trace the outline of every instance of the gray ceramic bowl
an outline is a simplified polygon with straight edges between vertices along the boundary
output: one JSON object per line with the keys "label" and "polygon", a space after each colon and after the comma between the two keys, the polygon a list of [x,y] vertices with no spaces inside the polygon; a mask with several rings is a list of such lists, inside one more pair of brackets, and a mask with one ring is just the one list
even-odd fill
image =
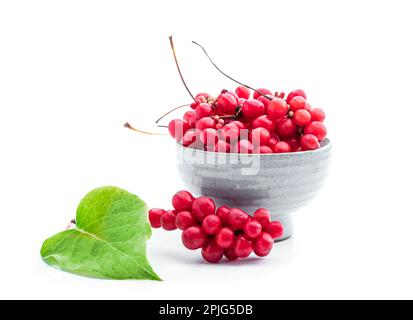
{"label": "gray ceramic bowl", "polygon": [[187,148],[177,143],[177,151],[178,169],[185,185],[193,194],[211,196],[220,205],[226,204],[230,206],[241,208],[251,214],[260,207],[268,208],[271,212],[272,218],[283,223],[285,230],[283,237],[277,240],[283,240],[291,237],[293,231],[291,213],[305,206],[320,190],[327,176],[331,155],[331,142],[326,138],[321,144],[321,148],[312,151],[278,154],[232,154],[208,152]]}

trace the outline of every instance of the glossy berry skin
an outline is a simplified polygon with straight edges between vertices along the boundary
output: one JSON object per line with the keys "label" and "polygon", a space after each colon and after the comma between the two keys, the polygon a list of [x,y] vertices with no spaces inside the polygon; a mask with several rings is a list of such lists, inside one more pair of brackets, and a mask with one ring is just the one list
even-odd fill
{"label": "glossy berry skin", "polygon": [[191,128],[195,128],[196,122],[196,112],[194,110],[190,110],[186,112],[183,117],[184,121],[186,121],[189,125]]}
{"label": "glossy berry skin", "polygon": [[291,149],[291,152],[296,152],[301,151],[300,139],[298,137],[296,138],[291,138],[286,140],[286,142],[290,145]]}
{"label": "glossy berry skin", "polygon": [[264,257],[268,255],[271,251],[273,247],[274,243],[273,239],[269,233],[263,232],[257,238],[254,243],[254,252],[257,256],[262,257]]}
{"label": "glossy berry skin", "polygon": [[212,128],[207,128],[202,131],[200,135],[200,139],[203,144],[207,146],[213,146],[218,142],[219,136],[217,130],[216,130]]}
{"label": "glossy berry skin", "polygon": [[288,111],[288,106],[286,102],[282,99],[278,98],[276,98],[271,101],[267,107],[267,113],[270,118],[275,119],[280,119],[285,117]]}
{"label": "glossy berry skin", "polygon": [[287,153],[291,152],[291,147],[287,142],[281,141],[275,145],[273,152],[274,150],[274,153]]}
{"label": "glossy berry skin", "polygon": [[175,119],[171,121],[168,126],[168,130],[171,136],[178,141],[180,141],[185,133],[186,131],[190,129],[189,123],[180,119]]}
{"label": "glossy berry skin", "polygon": [[215,241],[218,246],[223,249],[228,249],[232,247],[234,243],[235,239],[235,235],[234,231],[229,228],[224,227],[217,233],[215,237]]}
{"label": "glossy berry skin", "polygon": [[199,226],[193,226],[183,231],[182,236],[182,241],[185,247],[190,250],[196,250],[201,248],[207,243],[208,239],[208,238],[202,230],[203,229]]}
{"label": "glossy berry skin", "polygon": [[192,130],[188,130],[184,135],[181,142],[184,147],[197,147],[198,136],[198,132],[196,130],[190,129]]}
{"label": "glossy berry skin", "polygon": [[326,137],[327,133],[327,131],[325,125],[321,122],[313,121],[315,122],[312,122],[304,128],[304,133],[307,134],[311,134],[317,137],[318,140],[321,141]]}
{"label": "glossy berry skin", "polygon": [[198,93],[195,98],[196,100],[200,99],[204,99],[206,100],[210,95],[208,93],[200,92],[202,93]]}
{"label": "glossy berry skin", "polygon": [[233,124],[237,126],[239,126],[237,127],[241,130],[244,129],[248,129],[248,128],[245,123],[244,123],[240,121],[233,121],[228,124]]}
{"label": "glossy berry skin", "polygon": [[253,218],[257,221],[264,227],[265,227],[270,224],[271,220],[271,218],[269,210],[264,208],[258,208],[254,213]]}
{"label": "glossy berry skin", "polygon": [[240,258],[247,258],[253,251],[253,242],[245,237],[245,235],[239,235],[236,239],[234,245],[234,251],[236,255]]}
{"label": "glossy berry skin", "polygon": [[240,134],[240,127],[233,123],[228,123],[230,124],[225,125],[220,132],[223,139],[230,143],[234,143],[238,141],[238,138]]}
{"label": "glossy berry skin", "polygon": [[243,210],[236,208],[234,208],[229,211],[227,219],[228,220],[228,224],[235,230],[242,230],[249,219],[249,215],[245,212]]}
{"label": "glossy berry skin", "polygon": [[210,216],[206,216],[202,222],[202,228],[204,232],[208,235],[214,235],[218,233],[221,229],[222,228],[222,224],[220,219],[218,216],[214,215],[208,215]]}
{"label": "glossy berry skin", "polygon": [[227,220],[230,209],[230,207],[224,205],[220,207],[216,210],[216,215],[220,218],[223,225],[226,226],[228,224],[228,220]]}
{"label": "glossy berry skin", "polygon": [[225,257],[230,261],[234,261],[238,259],[239,258],[236,254],[233,248],[228,248],[230,249],[226,249],[224,253]]}
{"label": "glossy berry skin", "polygon": [[319,108],[314,108],[309,112],[311,113],[311,117],[312,121],[314,121],[323,122],[325,119],[325,114],[323,110]]}
{"label": "glossy berry skin", "polygon": [[166,211],[162,209],[156,208],[149,210],[148,214],[150,223],[153,229],[154,228],[161,228],[161,218]]}
{"label": "glossy berry skin", "polygon": [[296,111],[301,109],[305,109],[306,105],[306,100],[304,97],[300,96],[297,96],[292,99],[291,100],[289,104],[290,106],[290,110],[295,112]]}
{"label": "glossy berry skin", "polygon": [[238,104],[238,102],[236,98],[232,94],[228,93],[223,93],[218,97],[217,102],[217,106],[226,114],[230,115],[235,114],[236,108]]}
{"label": "glossy berry skin", "polygon": [[273,151],[276,145],[279,141],[278,137],[277,137],[274,135],[272,135],[268,143],[268,147],[270,147]]}
{"label": "glossy berry skin", "polygon": [[271,135],[269,131],[267,129],[263,128],[256,128],[251,131],[251,141],[254,147],[262,146],[267,145],[271,137]]}
{"label": "glossy berry skin", "polygon": [[[261,89],[257,89],[257,91],[254,91],[253,97],[254,99],[258,99],[258,98],[263,95],[261,94],[268,95],[272,95],[272,92],[270,90],[263,88],[259,88]],[[260,92],[257,92],[258,91]]]}
{"label": "glossy berry skin", "polygon": [[189,227],[196,226],[197,224],[197,222],[195,218],[190,211],[180,211],[176,216],[176,221],[175,221],[177,228],[181,230],[185,230],[189,228]]}
{"label": "glossy berry skin", "polygon": [[200,103],[195,109],[196,116],[196,120],[199,120],[205,117],[209,117],[213,115],[213,110],[211,106],[207,103]]}
{"label": "glossy berry skin", "polygon": [[223,257],[224,253],[224,249],[220,248],[215,242],[216,241],[211,240],[203,247],[202,252],[202,256],[204,260],[210,263],[218,263]]}
{"label": "glossy berry skin", "polygon": [[263,103],[257,100],[250,99],[245,102],[242,107],[242,112],[243,116],[247,119],[254,119],[265,114],[265,108]]}
{"label": "glossy berry skin", "polygon": [[279,122],[277,125],[276,131],[278,135],[282,138],[289,138],[294,136],[297,132],[297,127],[293,120],[289,118],[286,118]]}
{"label": "glossy berry skin", "polygon": [[319,142],[316,136],[315,136],[311,134],[306,134],[302,136],[301,141],[301,146],[303,149],[304,150],[314,150],[319,148],[320,146]]}
{"label": "glossy berry skin", "polygon": [[276,125],[274,121],[267,115],[262,115],[254,120],[251,124],[251,129],[253,129],[261,127],[266,129],[271,133],[273,133],[275,131]]}
{"label": "glossy berry skin", "polygon": [[221,140],[219,140],[215,145],[213,150],[214,152],[223,153],[230,153],[231,149],[231,147],[229,143],[225,141]]}
{"label": "glossy berry skin", "polygon": [[311,113],[304,109],[299,109],[301,110],[297,110],[294,114],[293,119],[296,125],[300,126],[304,126],[310,123],[312,119]]}
{"label": "glossy berry skin", "polygon": [[196,129],[200,131],[203,131],[204,129],[211,128],[215,128],[216,124],[214,120],[213,119],[209,117],[205,117],[197,121],[196,125]]}
{"label": "glossy berry skin", "polygon": [[254,220],[246,223],[243,230],[244,230],[244,234],[250,239],[254,239],[258,237],[261,234],[262,230],[262,226],[258,221],[254,221]]}
{"label": "glossy berry skin", "polygon": [[267,108],[270,103],[275,97],[272,95],[267,95],[265,96],[261,96],[256,99],[261,102],[262,102],[265,108],[267,109]]}
{"label": "glossy berry skin", "polygon": [[190,192],[183,190],[178,192],[173,196],[172,200],[172,204],[173,206],[178,212],[187,210],[188,211],[192,210],[192,205],[194,198]]}
{"label": "glossy berry skin", "polygon": [[240,153],[247,154],[251,154],[253,151],[253,146],[251,142],[247,140],[241,140],[240,142],[239,140],[237,151]]}
{"label": "glossy berry skin", "polygon": [[306,94],[303,90],[299,89],[293,91],[288,95],[286,100],[288,104],[289,104],[292,99],[297,96],[300,96],[304,98],[305,99],[307,99],[307,95]]}
{"label": "glossy berry skin", "polygon": [[271,148],[268,146],[259,146],[259,147],[254,149],[253,153],[260,154],[272,154],[273,152],[272,148]]}
{"label": "glossy berry skin", "polygon": [[162,215],[161,220],[161,225],[164,230],[168,231],[172,231],[177,229],[176,224],[176,216],[173,211],[168,211]]}
{"label": "glossy berry skin", "polygon": [[247,88],[243,86],[240,86],[236,88],[235,92],[236,94],[239,98],[248,100],[250,97],[250,90]]}
{"label": "glossy berry skin", "polygon": [[264,228],[265,232],[266,232],[274,239],[280,238],[283,234],[284,230],[283,226],[280,222],[276,221],[274,221],[272,222]]}
{"label": "glossy berry skin", "polygon": [[205,217],[210,215],[214,215],[216,207],[214,201],[210,198],[205,196],[201,196],[193,201],[192,208],[192,212],[199,221],[203,221]]}

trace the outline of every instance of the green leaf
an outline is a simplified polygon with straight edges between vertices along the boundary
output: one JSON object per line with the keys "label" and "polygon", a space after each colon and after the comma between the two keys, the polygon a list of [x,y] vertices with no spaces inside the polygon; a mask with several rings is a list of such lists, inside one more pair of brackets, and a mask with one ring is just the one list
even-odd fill
{"label": "green leaf", "polygon": [[102,187],[87,194],[78,206],[76,218],[76,228],[62,232],[46,240],[41,248],[41,255],[45,262],[54,267],[80,275],[108,279],[140,279],[161,280],[152,269],[146,257],[146,241],[151,237],[151,230],[147,217],[147,206],[140,198],[124,190],[114,187]]}

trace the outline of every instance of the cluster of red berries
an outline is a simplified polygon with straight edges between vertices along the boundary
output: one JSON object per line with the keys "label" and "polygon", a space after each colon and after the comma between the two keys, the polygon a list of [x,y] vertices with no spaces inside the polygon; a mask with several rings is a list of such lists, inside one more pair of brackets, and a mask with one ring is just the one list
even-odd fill
{"label": "cluster of red berries", "polygon": [[213,200],[205,195],[195,199],[188,191],[180,191],[172,197],[173,210],[153,209],[149,210],[149,220],[153,228],[162,228],[168,231],[179,229],[183,231],[182,240],[184,246],[190,250],[202,249],[202,256],[208,262],[217,264],[224,256],[231,261],[240,258],[248,258],[253,252],[260,257],[268,256],[273,247],[274,239],[281,237],[283,233],[283,225],[278,222],[271,222],[269,210],[262,208],[257,210],[252,217],[240,209],[223,206],[217,208]]}
{"label": "cluster of red berries", "polygon": [[186,147],[216,152],[237,153],[281,153],[313,150],[320,147],[320,142],[328,135],[324,124],[325,114],[322,109],[312,107],[307,101],[307,96],[303,90],[292,91],[286,98],[284,93],[273,93],[266,89],[259,89],[254,92],[252,100],[250,90],[244,86],[240,86],[233,92],[224,89],[219,96],[215,98],[206,93],[200,93],[195,97],[195,101],[191,105],[192,110],[187,111],[182,119],[175,119],[170,122],[168,128],[171,136]]}

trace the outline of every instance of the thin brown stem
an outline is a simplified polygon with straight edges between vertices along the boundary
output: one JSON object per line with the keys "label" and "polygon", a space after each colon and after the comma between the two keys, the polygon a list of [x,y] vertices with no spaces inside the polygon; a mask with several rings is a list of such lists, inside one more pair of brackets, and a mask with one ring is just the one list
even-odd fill
{"label": "thin brown stem", "polygon": [[182,108],[190,106],[189,104],[185,104],[180,106],[179,106],[169,111],[160,117],[155,123],[157,124],[164,118],[170,114]]}
{"label": "thin brown stem", "polygon": [[179,65],[175,50],[173,40],[173,36],[170,36],[169,38],[171,47],[173,54],[176,65],[181,79],[187,91],[193,100],[196,101],[195,97],[189,89],[184,79],[181,71]]}
{"label": "thin brown stem", "polygon": [[226,77],[240,85],[244,86],[245,87],[258,93],[263,96],[267,99],[271,101],[273,99],[272,98],[258,90],[254,88],[235,79],[224,72],[215,64],[209,55],[204,47],[198,43],[194,41],[192,41],[192,43],[198,46],[202,49],[204,53],[215,68],[222,74]]}
{"label": "thin brown stem", "polygon": [[138,129],[135,128],[127,122],[124,125],[124,127],[131,130],[142,134],[153,135],[167,135],[162,133],[157,133],[145,131]]}

